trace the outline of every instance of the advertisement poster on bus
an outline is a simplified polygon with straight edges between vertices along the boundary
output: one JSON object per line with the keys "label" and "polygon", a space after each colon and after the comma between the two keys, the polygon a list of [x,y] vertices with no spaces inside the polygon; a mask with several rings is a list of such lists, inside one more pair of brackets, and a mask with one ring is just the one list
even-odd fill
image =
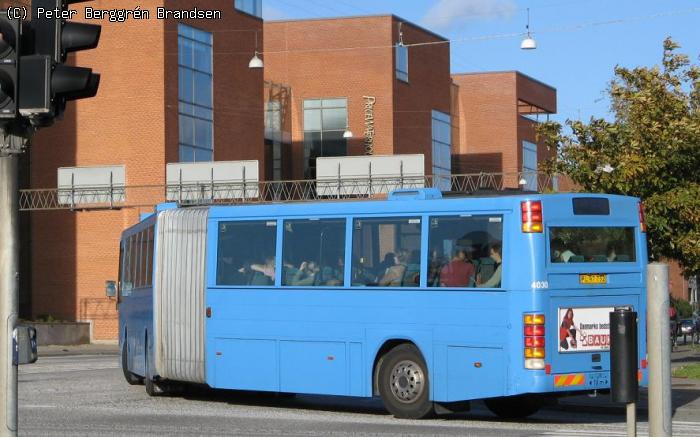
{"label": "advertisement poster on bus", "polygon": [[581,352],[609,350],[610,346],[609,321],[609,313],[613,311],[614,307],[592,307],[586,308],[578,307],[559,308],[558,312],[559,330],[559,353],[576,352]]}

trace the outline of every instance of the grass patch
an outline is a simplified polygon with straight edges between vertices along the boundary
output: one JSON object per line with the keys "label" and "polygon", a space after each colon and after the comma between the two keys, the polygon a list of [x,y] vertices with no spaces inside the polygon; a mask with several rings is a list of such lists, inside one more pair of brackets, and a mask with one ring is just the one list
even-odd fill
{"label": "grass patch", "polygon": [[696,379],[700,380],[700,363],[695,363],[679,367],[674,369],[672,373],[673,377]]}

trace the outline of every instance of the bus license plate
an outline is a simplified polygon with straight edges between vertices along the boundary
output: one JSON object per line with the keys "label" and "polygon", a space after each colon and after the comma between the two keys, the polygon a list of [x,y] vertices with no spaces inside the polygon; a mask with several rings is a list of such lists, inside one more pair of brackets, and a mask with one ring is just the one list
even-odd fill
{"label": "bus license plate", "polygon": [[580,274],[579,278],[580,280],[580,284],[607,284],[607,274]]}

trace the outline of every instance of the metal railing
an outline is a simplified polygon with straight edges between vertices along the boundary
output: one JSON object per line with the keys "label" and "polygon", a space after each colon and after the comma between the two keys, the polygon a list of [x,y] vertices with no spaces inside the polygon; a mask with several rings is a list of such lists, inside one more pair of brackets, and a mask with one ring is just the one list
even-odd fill
{"label": "metal railing", "polygon": [[461,192],[474,192],[480,190],[530,190],[536,187],[539,192],[556,191],[556,176],[533,172],[515,172],[511,173],[480,173],[445,176],[416,176],[412,175],[366,178],[357,178],[252,182],[243,180],[135,186],[111,186],[107,185],[66,188],[20,190],[19,205],[21,211],[75,210],[110,209],[151,207],[165,201],[176,202],[182,205],[199,205],[311,201],[381,197],[394,190],[401,189],[437,187],[444,191]]}

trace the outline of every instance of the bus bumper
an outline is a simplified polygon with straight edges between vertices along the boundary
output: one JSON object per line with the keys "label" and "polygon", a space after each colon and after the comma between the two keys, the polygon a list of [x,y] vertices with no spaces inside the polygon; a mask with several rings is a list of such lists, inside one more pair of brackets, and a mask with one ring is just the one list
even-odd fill
{"label": "bus bumper", "polygon": [[[583,372],[559,374],[541,374],[533,376],[533,393],[550,393],[578,391],[604,390],[611,388],[611,377],[609,371],[600,371],[596,372]],[[648,369],[639,369],[637,376],[639,387],[648,387]]]}

